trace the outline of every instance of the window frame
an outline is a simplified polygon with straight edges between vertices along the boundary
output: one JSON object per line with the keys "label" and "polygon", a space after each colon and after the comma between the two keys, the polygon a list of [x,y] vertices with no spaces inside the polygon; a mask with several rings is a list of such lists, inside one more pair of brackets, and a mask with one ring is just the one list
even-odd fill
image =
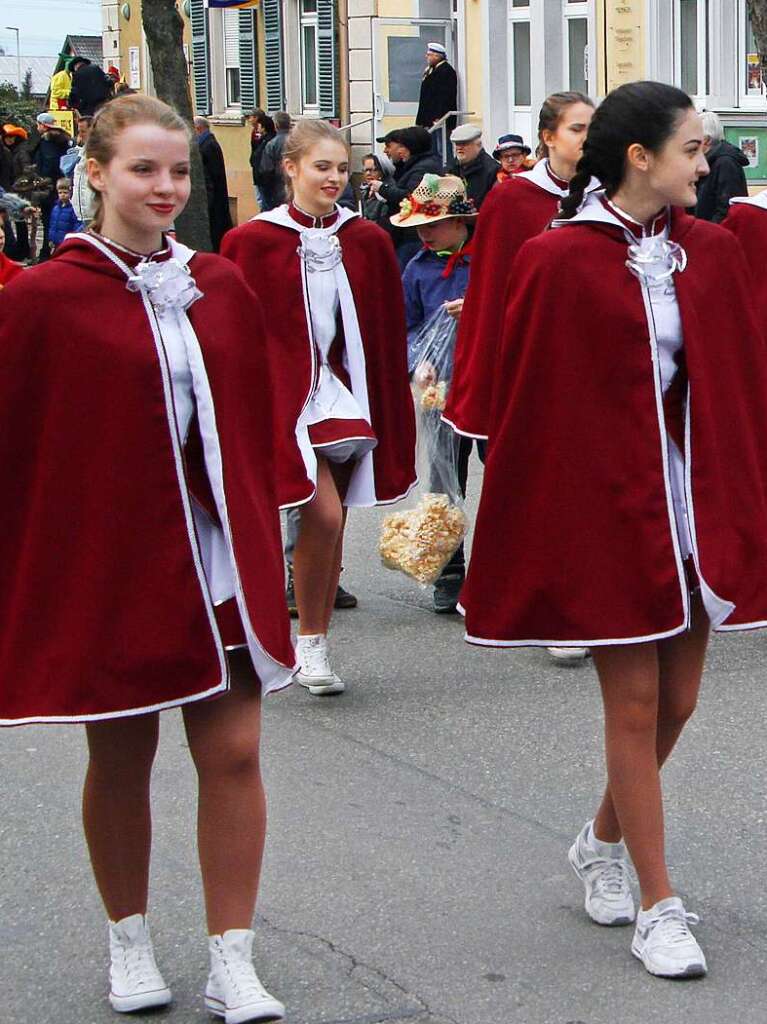
{"label": "window frame", "polygon": [[737,41],[737,96],[739,109],[764,112],[767,99],[767,84],[763,81],[759,95],[749,93],[747,81],[747,56],[749,52],[747,48],[747,22],[748,14],[746,0],[739,0],[738,4]]}
{"label": "window frame", "polygon": [[595,92],[594,61],[595,52],[594,37],[594,9],[592,0],[562,0],[562,43],[563,81],[565,90],[571,90],[570,42],[570,22],[574,20],[582,20],[586,21],[587,41],[585,59],[585,91],[587,95],[591,95]]}
{"label": "window frame", "polygon": [[[301,109],[303,114],[313,117],[320,117],[320,87],[319,68],[320,64],[319,41],[319,20],[316,0],[314,11],[304,12],[304,0],[298,0],[299,53],[300,57],[300,87]],[[308,26],[314,29],[314,87],[315,103],[307,103],[307,91],[305,30]]]}
{"label": "window frame", "polygon": [[[697,13],[696,66],[697,90],[689,95],[698,106],[706,106],[711,88],[711,65],[709,48],[711,43],[711,0],[696,0]],[[673,53],[674,70],[673,81],[677,87],[684,89],[682,78],[682,19],[681,0],[674,0],[673,9],[673,34],[674,38]]]}
{"label": "window frame", "polygon": [[[530,0],[525,7],[512,7],[512,0],[507,1],[507,27],[508,77],[508,94],[509,112],[512,126],[517,125],[520,120],[524,120],[524,124],[529,124],[531,120],[533,104],[532,48],[532,34],[533,8],[537,0]],[[515,58],[515,25],[521,23],[527,23],[530,43],[528,61],[530,74],[528,87],[530,98],[530,104],[521,104],[517,102],[516,93]]]}

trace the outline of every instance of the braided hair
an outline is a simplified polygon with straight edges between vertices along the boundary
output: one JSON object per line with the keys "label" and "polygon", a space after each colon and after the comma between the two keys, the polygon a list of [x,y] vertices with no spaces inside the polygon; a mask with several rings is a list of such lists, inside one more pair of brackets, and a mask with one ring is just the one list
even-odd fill
{"label": "braided hair", "polygon": [[673,133],[681,114],[694,106],[689,96],[678,88],[654,81],[642,81],[621,86],[609,93],[597,110],[589,126],[581,157],[570,185],[569,195],[562,200],[559,217],[569,220],[578,212],[592,177],[598,177],[610,198],[619,188],[625,176],[626,153],[630,146],[637,143],[653,153],[658,153]]}

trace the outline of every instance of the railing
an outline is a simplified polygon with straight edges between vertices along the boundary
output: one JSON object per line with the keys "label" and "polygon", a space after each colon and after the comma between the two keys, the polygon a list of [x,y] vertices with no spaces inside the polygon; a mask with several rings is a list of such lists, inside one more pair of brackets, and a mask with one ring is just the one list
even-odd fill
{"label": "railing", "polygon": [[454,110],[448,112],[440,118],[428,129],[430,133],[441,132],[441,153],[443,161],[447,164],[449,155],[448,150],[447,121],[452,117],[474,116],[475,112],[469,111],[464,111]]}

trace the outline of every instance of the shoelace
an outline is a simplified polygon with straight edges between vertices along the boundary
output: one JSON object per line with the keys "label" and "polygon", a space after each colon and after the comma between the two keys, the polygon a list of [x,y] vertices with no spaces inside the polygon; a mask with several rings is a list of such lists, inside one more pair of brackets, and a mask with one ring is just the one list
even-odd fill
{"label": "shoelace", "polygon": [[608,898],[624,895],[628,888],[627,867],[624,861],[615,859],[607,862],[609,866],[605,867],[595,881],[595,888],[599,894]]}
{"label": "shoelace", "polygon": [[663,941],[664,945],[681,945],[694,938],[689,929],[690,924],[699,925],[700,919],[698,915],[681,910],[673,909],[665,912],[651,922],[650,927],[653,937],[657,936]]}
{"label": "shoelace", "polygon": [[250,999],[263,999],[268,995],[259,980],[252,963],[240,960],[231,960],[225,956],[221,959],[231,987],[231,995],[240,1002],[245,1002]]}
{"label": "shoelace", "polygon": [[330,675],[330,668],[326,650],[323,646],[317,645],[303,646],[301,650],[301,658],[305,672],[309,675],[325,676]]}
{"label": "shoelace", "polygon": [[120,944],[119,948],[122,955],[122,968],[123,972],[132,985],[139,986],[155,984],[157,980],[157,969],[151,946],[138,944],[124,945]]}

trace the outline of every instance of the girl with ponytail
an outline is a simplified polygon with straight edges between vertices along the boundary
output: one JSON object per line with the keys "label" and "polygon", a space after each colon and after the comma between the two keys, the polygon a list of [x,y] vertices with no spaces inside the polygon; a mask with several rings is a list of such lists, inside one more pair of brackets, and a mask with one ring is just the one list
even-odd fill
{"label": "girl with ponytail", "polygon": [[[652,975],[689,978],[706,973],[705,957],[689,927],[695,920],[674,893],[664,857],[664,815],[659,775],[696,703],[710,630],[754,629],[767,623],[767,461],[762,440],[767,434],[767,380],[760,327],[750,298],[748,269],[736,239],[722,227],[689,217],[698,179],[707,172],[701,123],[687,94],[667,85],[640,81],[610,93],[593,117],[561,219],[521,248],[512,271],[489,423],[491,442],[466,585],[461,596],[469,642],[489,646],[588,646],[592,651],[604,703],[607,783],[600,807],[570,847],[569,861],[585,887],[585,912],[602,926],[636,924],[631,950]],[[629,884],[628,855],[638,874],[641,902],[637,910]],[[604,192],[585,194],[592,175],[603,181]]]}

